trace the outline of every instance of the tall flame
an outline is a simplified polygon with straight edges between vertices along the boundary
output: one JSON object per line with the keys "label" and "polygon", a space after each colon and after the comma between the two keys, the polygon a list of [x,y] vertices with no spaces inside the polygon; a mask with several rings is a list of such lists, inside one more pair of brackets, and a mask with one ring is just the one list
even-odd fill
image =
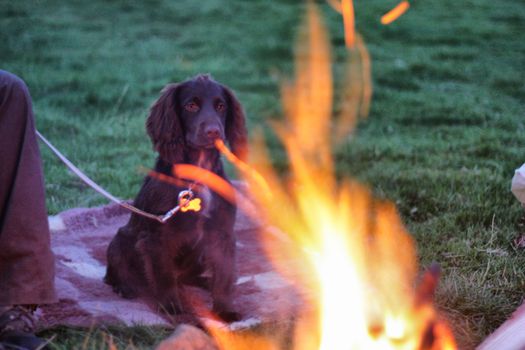
{"label": "tall flame", "polygon": [[[365,187],[349,179],[337,180],[332,155],[332,146],[353,130],[358,118],[368,111],[371,94],[368,54],[360,36],[355,35],[355,46],[349,49],[347,89],[342,95],[341,112],[336,123],[331,120],[333,95],[329,40],[316,8],[310,1],[296,54],[296,80],[283,85],[281,94],[286,119],[273,125],[287,151],[290,167],[287,181],[283,181],[271,166],[262,139],[258,138],[255,150],[255,161],[257,173],[245,171],[245,178],[260,209],[264,207],[267,221],[287,234],[293,244],[282,245],[283,250],[268,243],[267,253],[285,276],[296,279],[314,294],[312,310],[304,310],[296,326],[294,348],[298,350],[381,349],[455,349],[455,344],[447,325],[441,321],[432,305],[431,297],[437,279],[435,271],[425,274],[418,290],[413,290],[417,272],[416,255],[412,239],[405,230],[393,204],[375,201]],[[290,260],[301,261],[300,268],[290,271]],[[219,144],[218,148],[225,152],[224,145]]]}

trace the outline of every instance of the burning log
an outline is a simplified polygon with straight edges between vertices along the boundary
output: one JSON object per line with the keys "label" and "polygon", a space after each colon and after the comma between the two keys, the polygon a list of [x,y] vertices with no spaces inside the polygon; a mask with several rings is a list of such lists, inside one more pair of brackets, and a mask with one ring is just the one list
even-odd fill
{"label": "burning log", "polygon": [[441,270],[439,264],[433,263],[427,270],[423,275],[422,279],[416,291],[415,304],[418,305],[423,305],[427,303],[432,303],[434,299],[435,291],[440,278]]}

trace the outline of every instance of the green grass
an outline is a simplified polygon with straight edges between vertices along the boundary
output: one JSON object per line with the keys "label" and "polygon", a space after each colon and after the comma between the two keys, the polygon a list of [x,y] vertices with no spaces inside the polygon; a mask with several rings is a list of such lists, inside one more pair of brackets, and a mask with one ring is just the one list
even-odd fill
{"label": "green grass", "polygon": [[[373,61],[374,95],[370,117],[360,124],[355,137],[336,151],[340,176],[352,175],[369,185],[378,196],[395,202],[406,224],[415,237],[422,266],[437,260],[444,270],[436,301],[453,321],[454,329],[463,348],[471,348],[502,323],[522,301],[525,281],[523,251],[514,248],[511,241],[524,230],[516,225],[523,211],[509,190],[513,170],[524,162],[525,110],[525,42],[521,36],[525,28],[525,3],[512,0],[431,0],[415,2],[409,12],[391,26],[380,26],[378,17],[398,2],[393,0],[356,1],[357,26],[367,42]],[[236,91],[247,112],[251,129],[280,116],[279,81],[292,72],[292,43],[304,4],[300,1],[177,1],[60,1],[0,0],[0,66],[24,78],[32,92],[38,129],[82,169],[111,192],[121,198],[133,198],[143,178],[138,168],[151,166],[154,156],[142,126],[149,106],[166,83],[184,79],[200,72],[207,72]],[[43,150],[49,213],[55,213],[72,207],[101,205],[106,201],[70,174],[47,150]],[[336,57],[335,71],[339,71],[345,58],[341,17],[324,4],[322,9],[329,26]],[[57,330],[56,348],[65,349],[82,344],[86,331]],[[149,329],[117,331],[118,346],[124,347]],[[269,141],[276,166],[283,170],[287,161],[274,137]],[[159,337],[148,336],[151,346]]]}
{"label": "green grass", "polygon": [[41,332],[39,335],[47,339],[52,339],[51,349],[58,350],[65,350],[78,349],[85,350],[89,349],[96,350],[113,350],[111,346],[121,349],[150,349],[172,333],[172,331],[163,328],[153,327],[136,326],[127,328],[121,327],[103,327],[88,329],[61,326]]}

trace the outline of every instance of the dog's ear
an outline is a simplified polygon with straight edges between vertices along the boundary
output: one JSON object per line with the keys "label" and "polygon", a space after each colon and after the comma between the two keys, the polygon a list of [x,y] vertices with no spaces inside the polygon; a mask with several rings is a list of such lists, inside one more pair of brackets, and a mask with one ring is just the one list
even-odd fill
{"label": "dog's ear", "polygon": [[178,163],[183,161],[185,144],[183,132],[180,120],[177,111],[177,103],[176,101],[180,84],[169,84],[161,91],[161,95],[158,99],[152,106],[148,117],[146,121],[146,129],[155,149],[163,160],[172,163]]}
{"label": "dog's ear", "polygon": [[232,91],[228,88],[223,86],[228,102],[227,116],[226,120],[225,131],[226,137],[232,151],[239,159],[246,161],[248,156],[248,145],[246,123],[245,115],[242,107]]}

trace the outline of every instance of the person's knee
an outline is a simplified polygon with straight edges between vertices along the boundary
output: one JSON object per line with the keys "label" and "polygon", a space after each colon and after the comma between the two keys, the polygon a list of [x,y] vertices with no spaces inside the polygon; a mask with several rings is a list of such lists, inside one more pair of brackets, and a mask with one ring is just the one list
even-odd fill
{"label": "person's knee", "polygon": [[0,89],[8,91],[12,94],[19,97],[23,96],[25,99],[29,99],[29,91],[27,86],[25,82],[19,77],[11,73],[6,71],[0,70]]}

